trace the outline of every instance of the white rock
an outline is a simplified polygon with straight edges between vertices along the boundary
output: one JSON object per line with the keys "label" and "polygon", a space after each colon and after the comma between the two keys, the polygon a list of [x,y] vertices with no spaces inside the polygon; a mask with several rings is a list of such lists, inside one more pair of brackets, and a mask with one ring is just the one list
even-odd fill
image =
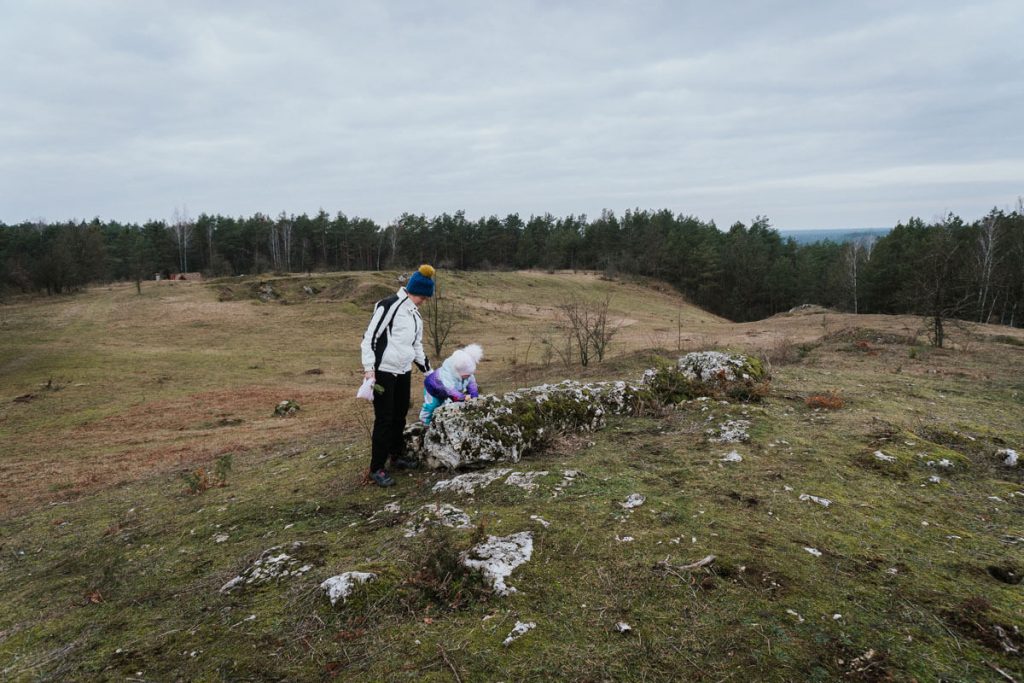
{"label": "white rock", "polygon": [[722,457],[722,462],[743,462],[743,456],[735,451],[729,451],[723,459]]}
{"label": "white rock", "polygon": [[810,547],[804,547],[804,550],[809,553],[816,557],[820,557],[824,554],[820,550]]}
{"label": "white rock", "polygon": [[229,534],[221,534],[215,535],[214,539],[215,543],[223,543],[229,540]]}
{"label": "white rock", "polygon": [[506,468],[501,468],[463,474],[450,479],[437,482],[432,489],[433,493],[438,493],[447,491],[464,494],[473,494],[477,487],[486,487],[494,481],[509,474],[513,470]]}
{"label": "white rock", "polygon": [[708,430],[709,437],[709,441],[716,443],[736,443],[749,441],[749,436],[747,432],[751,426],[751,422],[747,420],[728,420],[717,428],[717,434],[715,430]]}
{"label": "white rock", "polygon": [[429,526],[438,524],[452,528],[471,528],[472,524],[468,515],[462,510],[446,503],[438,504],[429,503],[422,506],[413,513],[413,517],[405,532],[405,537],[414,537],[424,532]]}
{"label": "white rock", "polygon": [[794,610],[790,609],[786,609],[786,613],[797,618],[798,623],[803,623],[804,619],[801,615]]}
{"label": "white rock", "polygon": [[510,633],[504,640],[502,644],[507,647],[514,641],[536,627],[536,622],[525,622],[517,621],[513,629]]}
{"label": "white rock", "polygon": [[505,485],[516,486],[526,491],[532,491],[536,489],[538,485],[535,479],[548,475],[548,471],[534,471],[530,472],[513,472],[506,478]]}
{"label": "white rock", "polygon": [[[283,546],[275,546],[263,552],[257,560],[247,569],[238,576],[225,583],[221,588],[220,592],[228,592],[241,586],[259,585],[277,579],[300,576],[310,570],[312,566],[307,564],[303,565],[297,559],[282,551]],[[303,542],[295,542],[288,547],[291,552],[298,552],[303,546]]]}
{"label": "white rock", "polygon": [[897,462],[897,457],[888,455],[877,449],[873,454],[875,459],[885,462]]}
{"label": "white rock", "polygon": [[643,505],[646,499],[644,495],[637,493],[632,493],[627,498],[625,502],[619,503],[623,508],[629,510]]}
{"label": "white rock", "polygon": [[615,628],[616,632],[624,634],[632,631],[632,627],[628,623],[619,621],[615,624]]}
{"label": "white rock", "polygon": [[999,457],[1003,458],[1003,465],[1009,467],[1013,467],[1017,466],[1019,459],[1018,453],[1012,449],[1006,448],[998,451],[996,455]]}
{"label": "white rock", "polygon": [[481,571],[496,593],[504,596],[516,592],[516,588],[506,585],[506,580],[515,568],[528,561],[532,558],[533,545],[532,532],[526,531],[503,537],[489,536],[486,541],[475,546],[462,557],[463,566]]}
{"label": "white rock", "polygon": [[544,528],[548,528],[551,523],[545,520],[537,515],[531,515],[529,519],[536,521],[541,524]]}
{"label": "white rock", "polygon": [[320,584],[320,588],[324,590],[330,600],[332,605],[335,605],[340,598],[344,603],[356,585],[376,580],[377,575],[373,573],[363,572],[345,572],[343,574],[329,578]]}
{"label": "white rock", "polygon": [[633,542],[635,539],[631,536],[625,536],[619,537],[616,533],[615,539],[616,541],[621,542]]}
{"label": "white rock", "polygon": [[827,508],[834,502],[829,499],[824,498],[804,493],[805,494],[800,494],[799,499],[801,501],[810,501],[820,505]]}

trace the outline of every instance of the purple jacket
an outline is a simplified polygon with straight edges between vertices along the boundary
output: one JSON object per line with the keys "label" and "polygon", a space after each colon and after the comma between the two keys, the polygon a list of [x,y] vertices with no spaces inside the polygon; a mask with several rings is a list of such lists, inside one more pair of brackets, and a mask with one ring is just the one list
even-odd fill
{"label": "purple jacket", "polygon": [[474,375],[464,378],[460,377],[453,369],[449,367],[447,361],[442,367],[428,374],[423,381],[426,392],[442,401],[449,399],[456,401],[462,401],[468,396],[475,398],[479,395],[478,387]]}

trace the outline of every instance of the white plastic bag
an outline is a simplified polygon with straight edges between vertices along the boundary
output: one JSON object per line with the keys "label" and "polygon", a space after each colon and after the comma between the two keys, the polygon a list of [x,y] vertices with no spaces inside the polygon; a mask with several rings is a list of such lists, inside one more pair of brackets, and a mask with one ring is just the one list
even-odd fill
{"label": "white plastic bag", "polygon": [[373,389],[375,384],[375,378],[366,378],[358,390],[356,396],[358,398],[373,402],[374,397],[374,393]]}

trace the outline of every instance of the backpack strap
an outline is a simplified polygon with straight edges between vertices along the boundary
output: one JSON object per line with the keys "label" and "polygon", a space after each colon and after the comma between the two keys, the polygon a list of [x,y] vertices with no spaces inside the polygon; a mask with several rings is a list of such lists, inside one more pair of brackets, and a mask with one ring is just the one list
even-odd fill
{"label": "backpack strap", "polygon": [[371,348],[375,349],[377,340],[383,335],[385,331],[390,332],[396,315],[400,306],[399,295],[395,294],[385,299],[380,300],[375,304],[375,308],[383,308],[383,312],[379,320],[371,338]]}
{"label": "backpack strap", "polygon": [[397,294],[378,301],[374,308],[383,307],[383,311],[372,336],[370,342],[375,358],[375,369],[379,369],[397,313],[402,304],[407,297],[402,297]]}

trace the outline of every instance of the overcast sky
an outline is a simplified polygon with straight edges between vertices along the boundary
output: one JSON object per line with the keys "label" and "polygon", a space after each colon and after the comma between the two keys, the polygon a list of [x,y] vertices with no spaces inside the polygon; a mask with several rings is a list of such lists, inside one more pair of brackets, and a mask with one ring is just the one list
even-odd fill
{"label": "overcast sky", "polygon": [[763,214],[779,229],[890,226],[913,215],[931,219],[950,211],[973,220],[993,207],[1010,208],[1024,191],[1024,7],[1022,0],[980,2],[672,1],[658,2],[272,2],[0,1],[0,220],[91,218],[137,221],[170,217],[175,209],[237,215],[338,211],[387,224],[404,211],[432,215],[464,209],[471,220],[489,214],[599,214],[602,209],[666,208],[727,226]]}

